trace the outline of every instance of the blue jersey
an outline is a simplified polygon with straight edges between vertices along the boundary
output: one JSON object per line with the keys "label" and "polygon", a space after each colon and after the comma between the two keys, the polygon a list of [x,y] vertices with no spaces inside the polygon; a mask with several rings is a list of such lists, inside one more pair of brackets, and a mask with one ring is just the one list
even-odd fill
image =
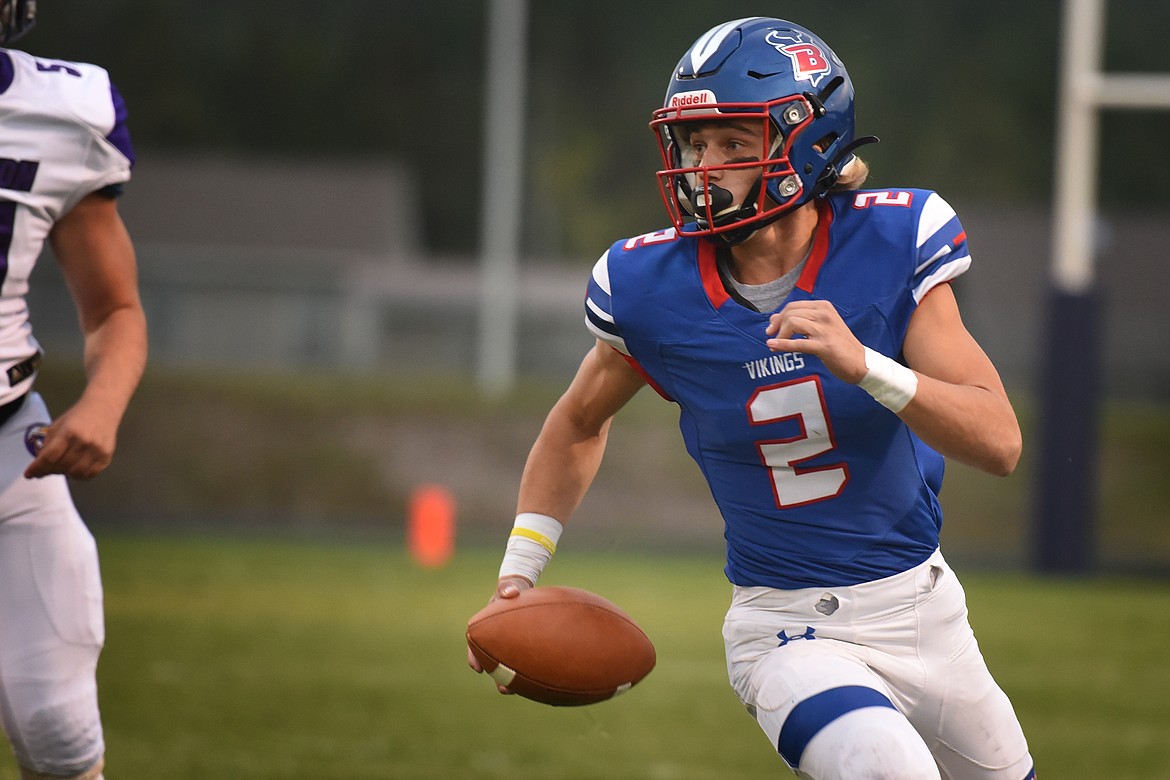
{"label": "blue jersey", "polygon": [[[680,428],[688,451],[704,474],[725,523],[728,579],[737,585],[791,588],[849,585],[893,575],[921,563],[937,548],[942,517],[938,497],[943,475],[943,457],[923,443],[899,418],[858,387],[835,378],[817,357],[798,353],[773,353],[765,344],[769,314],[751,310],[730,297],[720,279],[716,257],[718,243],[668,230],[617,242],[597,261],[587,290],[586,323],[595,335],[624,354],[660,394],[680,405]],[[840,192],[817,202],[821,217],[808,261],[788,301],[818,299],[831,301],[861,343],[898,360],[911,316],[928,290],[963,273],[971,264],[965,234],[954,210],[934,192],[909,190]]]}

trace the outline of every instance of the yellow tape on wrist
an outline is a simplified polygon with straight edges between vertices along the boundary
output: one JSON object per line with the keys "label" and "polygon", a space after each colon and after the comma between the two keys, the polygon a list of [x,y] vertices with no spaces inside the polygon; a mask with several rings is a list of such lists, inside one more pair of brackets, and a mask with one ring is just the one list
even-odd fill
{"label": "yellow tape on wrist", "polygon": [[499,574],[501,578],[508,576],[521,576],[534,584],[555,551],[563,528],[562,524],[554,518],[536,513],[520,513],[516,518],[514,526],[509,537]]}
{"label": "yellow tape on wrist", "polygon": [[556,543],[543,534],[537,531],[528,528],[514,527],[510,535],[512,537],[523,537],[535,541],[547,550],[551,554],[555,553],[556,549]]}

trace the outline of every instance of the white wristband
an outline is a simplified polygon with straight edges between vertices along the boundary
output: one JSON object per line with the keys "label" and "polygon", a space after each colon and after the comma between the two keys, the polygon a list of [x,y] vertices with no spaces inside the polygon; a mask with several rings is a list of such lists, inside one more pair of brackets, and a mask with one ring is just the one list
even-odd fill
{"label": "white wristband", "polygon": [[551,517],[535,513],[520,513],[516,518],[500,568],[499,577],[519,575],[535,584],[541,572],[554,553],[563,529],[562,523]]}
{"label": "white wristband", "polygon": [[896,413],[900,413],[914,397],[918,387],[918,376],[909,368],[867,347],[864,348],[867,372],[858,385],[884,406]]}

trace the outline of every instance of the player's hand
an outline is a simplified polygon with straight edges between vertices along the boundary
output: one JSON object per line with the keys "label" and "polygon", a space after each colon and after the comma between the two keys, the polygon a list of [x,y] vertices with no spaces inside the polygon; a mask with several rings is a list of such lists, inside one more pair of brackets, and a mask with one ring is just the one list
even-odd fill
{"label": "player's hand", "polygon": [[102,472],[111,462],[116,445],[117,423],[111,424],[108,415],[79,403],[43,429],[39,450],[23,474],[28,479],[43,477],[52,474],[60,474],[77,479],[89,479]]}
{"label": "player's hand", "polygon": [[830,302],[821,300],[793,301],[771,317],[765,332],[768,337],[766,345],[775,352],[795,352],[814,355],[822,360],[831,373],[845,382],[856,384],[866,375],[866,369],[864,348]]}
{"label": "player's hand", "polygon": [[[489,602],[489,604],[499,599],[505,599],[516,598],[525,590],[533,588],[533,584],[525,578],[516,576],[502,578],[498,581],[497,588]],[[467,653],[468,664],[476,673],[483,673],[483,669],[469,647]],[[500,693],[507,694],[512,693],[502,686],[497,686]]]}

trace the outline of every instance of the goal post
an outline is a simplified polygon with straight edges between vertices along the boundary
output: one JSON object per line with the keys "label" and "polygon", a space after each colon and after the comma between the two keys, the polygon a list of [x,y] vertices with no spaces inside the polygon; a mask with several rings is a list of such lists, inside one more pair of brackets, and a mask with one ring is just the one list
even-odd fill
{"label": "goal post", "polygon": [[485,81],[483,90],[484,104],[483,180],[481,190],[480,308],[478,314],[476,365],[478,390],[488,397],[497,398],[513,390],[518,369],[519,309],[519,268],[525,139],[525,111],[527,92],[528,0],[489,0],[487,12]]}
{"label": "goal post", "polygon": [[1100,112],[1105,109],[1170,109],[1170,74],[1106,74],[1101,69],[1106,0],[1065,0],[1063,11],[1052,246],[1052,257],[1038,399],[1040,434],[1037,501],[1031,556],[1033,564],[1042,572],[1073,575],[1090,573],[1096,562],[1097,457],[1100,410],[1104,304],[1096,278],[1094,260],[1097,209]]}

